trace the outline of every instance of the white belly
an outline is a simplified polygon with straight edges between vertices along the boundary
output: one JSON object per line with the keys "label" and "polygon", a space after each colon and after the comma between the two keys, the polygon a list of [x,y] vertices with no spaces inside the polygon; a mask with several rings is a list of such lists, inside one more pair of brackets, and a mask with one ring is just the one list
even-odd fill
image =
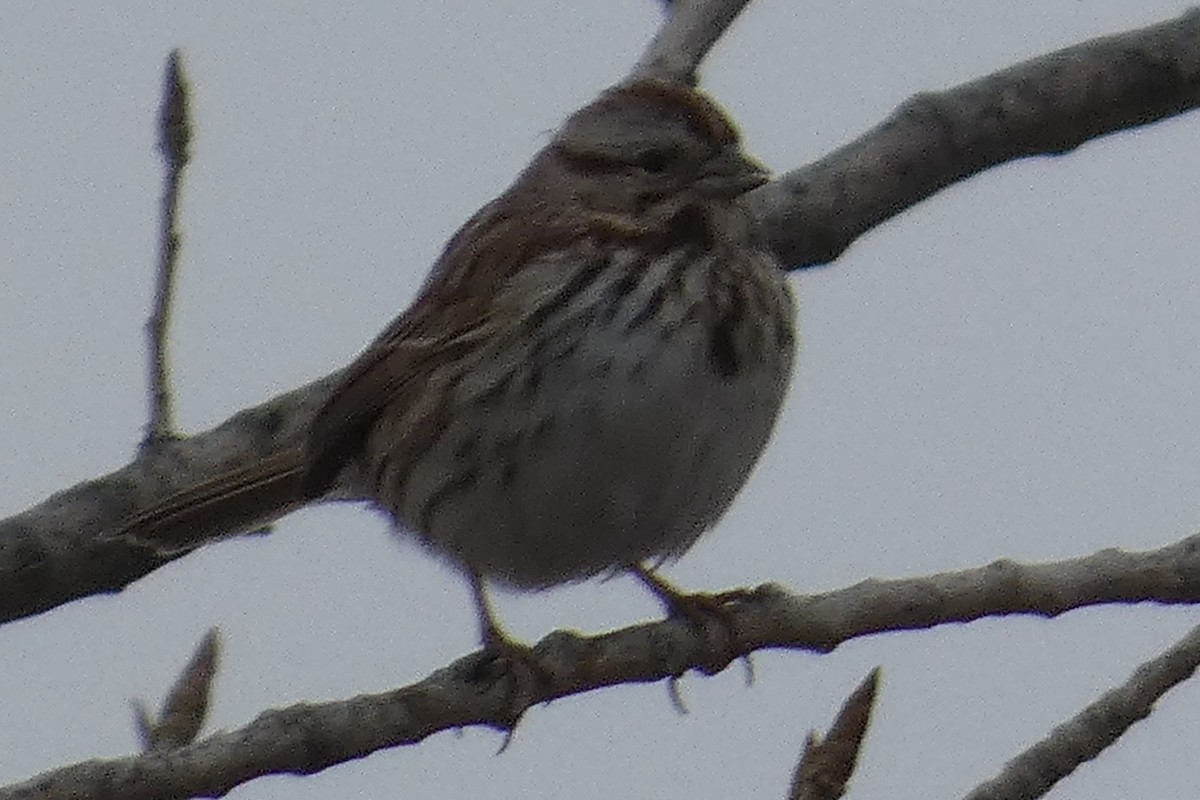
{"label": "white belly", "polygon": [[[744,325],[732,349],[742,352],[750,340],[771,345],[748,348],[759,356],[732,365],[715,362],[712,325],[690,316],[688,297],[656,306],[667,326],[637,322],[655,283],[650,275],[615,305],[608,301],[615,276],[601,280],[552,319],[539,320],[540,329],[554,332],[534,345],[527,336],[487,347],[469,372],[453,385],[451,411],[435,444],[407,474],[403,506],[392,511],[434,549],[469,570],[511,586],[542,587],[681,553],[720,517],[744,483],[770,435],[789,380],[793,353],[791,300],[782,273],[769,262],[768,282],[758,284],[756,300],[775,304]],[[527,282],[513,291],[537,291]]]}

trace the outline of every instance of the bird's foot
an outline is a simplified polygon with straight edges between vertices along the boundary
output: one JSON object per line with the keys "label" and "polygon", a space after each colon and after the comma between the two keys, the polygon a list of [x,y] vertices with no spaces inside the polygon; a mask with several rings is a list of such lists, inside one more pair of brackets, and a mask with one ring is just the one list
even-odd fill
{"label": "bird's foot", "polygon": [[753,666],[748,656],[744,656],[738,648],[732,606],[750,596],[750,592],[741,589],[717,593],[684,592],[647,567],[639,565],[630,570],[664,604],[669,618],[683,621],[701,636],[710,657],[697,667],[701,672],[711,675],[721,671],[734,660],[741,657],[746,661],[748,683],[753,681]]}

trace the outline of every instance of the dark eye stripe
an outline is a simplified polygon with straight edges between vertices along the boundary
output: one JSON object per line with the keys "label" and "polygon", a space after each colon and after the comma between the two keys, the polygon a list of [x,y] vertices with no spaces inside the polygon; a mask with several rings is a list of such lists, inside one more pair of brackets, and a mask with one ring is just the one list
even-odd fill
{"label": "dark eye stripe", "polygon": [[593,151],[585,152],[559,147],[559,153],[563,159],[573,170],[592,173],[613,173],[625,171],[632,167],[639,168],[652,173],[660,173],[668,170],[679,160],[680,155],[676,150],[665,148],[652,148],[640,152],[633,158],[620,158]]}
{"label": "dark eye stripe", "polygon": [[655,148],[640,153],[633,163],[637,166],[654,173],[667,171],[677,158],[677,152],[661,148]]}
{"label": "dark eye stripe", "polygon": [[627,169],[628,164],[624,161],[594,152],[581,152],[560,148],[559,153],[570,168],[577,172],[600,173],[616,173]]}

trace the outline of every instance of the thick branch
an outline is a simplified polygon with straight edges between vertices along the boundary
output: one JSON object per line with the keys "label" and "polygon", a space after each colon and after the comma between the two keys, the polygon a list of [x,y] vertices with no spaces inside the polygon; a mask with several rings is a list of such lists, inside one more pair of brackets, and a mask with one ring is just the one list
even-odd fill
{"label": "thick branch", "polygon": [[915,579],[867,582],[819,595],[794,595],[770,584],[736,596],[722,608],[728,635],[713,637],[683,621],[665,620],[588,638],[565,632],[553,632],[535,647],[534,658],[545,681],[520,698],[526,704],[514,710],[510,683],[501,665],[480,653],[467,656],[419,683],[386,693],[266,712],[242,729],[215,735],[183,749],[115,760],[87,762],[62,768],[0,791],[0,800],[119,797],[126,799],[218,796],[253,778],[280,773],[309,774],[386,748],[418,742],[438,731],[481,725],[503,730],[512,716],[540,703],[617,684],[652,682],[678,676],[692,669],[713,674],[742,656],[767,648],[828,652],[849,639],[890,631],[972,621],[987,616],[1022,614],[1052,617],[1071,609],[1104,603],[1150,600],[1162,603],[1200,603],[1200,539],[1200,534],[1160,550],[1138,555],[1110,549],[1082,559],[1030,566],[1002,560],[985,567]]}
{"label": "thick branch", "polygon": [[135,510],[148,507],[198,480],[199,476],[221,474],[264,453],[280,452],[301,442],[307,424],[325,398],[336,374],[239,413],[215,429],[186,440],[161,442],[143,451],[135,462],[115,472],[59,492],[35,507],[0,522],[0,623],[46,611],[77,598],[120,590],[171,560],[140,547],[100,540],[101,534],[114,532]]}
{"label": "thick branch", "polygon": [[1088,41],[1017,65],[947,91],[915,95],[873,130],[814,164],[793,171],[754,192],[752,198],[776,252],[784,263],[796,268],[833,261],[859,236],[944,188],[991,167],[1029,156],[1063,154],[1096,137],[1158,121],[1194,108],[1200,103],[1200,10],[1192,10],[1177,19],[1138,30]]}

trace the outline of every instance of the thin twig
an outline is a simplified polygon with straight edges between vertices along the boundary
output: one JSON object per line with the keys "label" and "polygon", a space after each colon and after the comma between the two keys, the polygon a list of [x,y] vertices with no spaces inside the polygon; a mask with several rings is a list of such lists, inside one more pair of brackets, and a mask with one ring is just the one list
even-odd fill
{"label": "thin twig", "polygon": [[750,0],[675,0],[665,4],[668,18],[631,72],[630,79],[643,78],[656,78],[694,85],[700,63]]}
{"label": "thin twig", "polygon": [[788,800],[836,800],[844,795],[858,761],[863,741],[870,722],[879,684],[881,670],[877,666],[856,688],[844,703],[826,737],[822,739],[815,730],[809,733],[789,790]]}
{"label": "thin twig", "polygon": [[1192,676],[1200,664],[1200,625],[1163,653],[1138,667],[1126,683],[1107,692],[1068,721],[1057,727],[1045,738],[1006,764],[1000,775],[974,789],[965,800],[1031,800],[1042,797],[1057,783],[1085,762],[1093,759],[1115,742],[1137,722],[1150,715],[1156,702],[1170,689]]}
{"label": "thin twig", "polygon": [[192,743],[206,721],[212,686],[218,667],[220,647],[219,629],[214,627],[209,629],[198,645],[188,663],[183,669],[164,701],[160,713],[154,719],[140,701],[134,701],[135,721],[145,751],[161,751],[174,749]]}
{"label": "thin twig", "polygon": [[149,377],[149,417],[143,448],[176,437],[169,378],[168,353],[168,336],[180,240],[177,224],[179,198],[183,172],[189,160],[188,148],[191,136],[188,102],[188,90],[179,50],[173,50],[168,57],[163,99],[159,120],[159,149],[164,161],[165,174],[160,216],[160,242],[153,310],[145,326],[150,350]]}

